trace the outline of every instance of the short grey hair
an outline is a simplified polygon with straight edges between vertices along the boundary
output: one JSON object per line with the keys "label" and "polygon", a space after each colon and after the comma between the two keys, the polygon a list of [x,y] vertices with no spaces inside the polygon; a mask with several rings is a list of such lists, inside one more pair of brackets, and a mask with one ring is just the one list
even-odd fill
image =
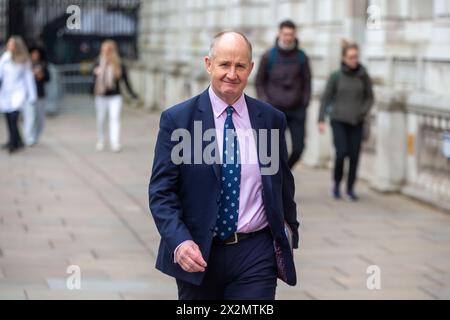
{"label": "short grey hair", "polygon": [[222,31],[214,36],[213,40],[211,42],[208,56],[210,57],[208,58],[213,58],[215,54],[214,49],[215,51],[215,47],[219,41],[224,35],[229,34],[236,34],[242,37],[246,43],[248,48],[249,56],[250,61],[252,61],[252,51],[253,51],[251,42],[248,39],[243,33],[236,31]]}

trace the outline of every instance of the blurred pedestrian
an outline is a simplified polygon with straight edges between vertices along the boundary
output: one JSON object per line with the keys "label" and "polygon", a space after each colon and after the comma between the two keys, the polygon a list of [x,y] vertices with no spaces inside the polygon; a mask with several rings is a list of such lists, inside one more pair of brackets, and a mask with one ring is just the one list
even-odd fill
{"label": "blurred pedestrian", "polygon": [[97,144],[97,150],[102,151],[105,145],[104,136],[105,122],[108,113],[109,116],[109,125],[110,145],[112,152],[117,152],[121,151],[120,138],[120,116],[122,105],[122,97],[120,89],[120,82],[123,81],[126,86],[128,91],[133,98],[137,100],[137,96],[132,89],[128,79],[127,69],[121,61],[116,43],[111,40],[107,40],[102,43],[100,56],[94,68],[95,83],[94,88],[97,122],[98,137]]}
{"label": "blurred pedestrian", "polygon": [[32,109],[27,111],[24,117],[25,118],[24,125],[25,142],[27,146],[32,146],[37,143],[44,127],[45,117],[45,84],[50,80],[50,76],[44,56],[43,50],[37,47],[30,48],[30,53],[32,65],[32,69],[36,85],[38,98],[36,103]]}
{"label": "blurred pedestrian", "polygon": [[12,36],[7,43],[7,50],[0,59],[0,78],[1,82],[0,95],[0,112],[4,113],[7,123],[9,137],[8,141],[2,148],[8,149],[10,153],[16,152],[24,147],[18,126],[19,115],[21,111],[34,105],[37,97],[36,88],[32,71],[31,63],[26,45],[20,36]]}
{"label": "blurred pedestrian", "polygon": [[274,106],[285,113],[292,140],[292,152],[288,161],[289,167],[292,168],[300,159],[304,149],[305,129],[306,112],[310,101],[311,91],[311,71],[308,57],[303,50],[299,48],[299,41],[297,37],[297,29],[295,24],[291,20],[287,20],[280,23],[277,38],[274,47],[267,51],[262,57],[256,77],[256,86],[258,97]]}
{"label": "blurred pedestrian", "polygon": [[349,165],[346,196],[349,200],[357,201],[358,197],[354,191],[354,187],[357,175],[357,170],[363,134],[363,124],[374,102],[374,99],[371,80],[364,66],[359,63],[359,48],[357,44],[345,41],[343,41],[342,50],[342,60],[340,70],[332,73],[329,79],[322,97],[319,118],[319,130],[323,133],[326,127],[325,122],[325,117],[328,112],[331,119],[331,124],[336,154],[335,158],[334,173],[334,186],[332,192],[334,199],[341,199],[340,184],[343,177],[344,163],[345,159],[349,157]]}

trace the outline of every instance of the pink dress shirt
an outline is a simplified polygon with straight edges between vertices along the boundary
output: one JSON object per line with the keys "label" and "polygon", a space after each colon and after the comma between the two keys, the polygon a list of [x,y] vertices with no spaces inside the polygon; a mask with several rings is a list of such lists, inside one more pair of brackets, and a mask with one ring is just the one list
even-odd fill
{"label": "pink dress shirt", "polygon": [[[262,195],[263,190],[262,183],[261,174],[259,166],[256,143],[252,132],[252,128],[244,94],[242,94],[240,98],[234,103],[233,107],[235,111],[232,116],[233,123],[236,130],[241,160],[241,183],[239,201],[239,211],[237,232],[246,233],[257,231],[268,225]],[[228,105],[217,96],[211,86],[209,88],[209,94],[213,110],[219,153],[222,159],[224,125],[227,115],[225,111]]]}
{"label": "pink dress shirt", "polygon": [[[268,225],[262,195],[263,189],[260,169],[258,159],[256,143],[252,132],[252,128],[244,93],[233,105],[235,111],[232,116],[233,123],[235,127],[237,135],[241,160],[241,181],[239,201],[239,211],[237,232],[242,233],[248,233],[260,230]],[[224,126],[227,115],[225,111],[229,105],[218,97],[210,85],[209,90],[209,95],[213,111],[216,134],[220,157],[222,159]],[[174,262],[178,249],[184,242],[174,250]]]}

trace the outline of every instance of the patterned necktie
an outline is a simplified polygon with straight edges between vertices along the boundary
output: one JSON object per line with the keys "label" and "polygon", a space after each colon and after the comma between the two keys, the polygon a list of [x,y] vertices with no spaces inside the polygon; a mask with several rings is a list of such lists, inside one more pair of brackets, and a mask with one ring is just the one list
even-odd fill
{"label": "patterned necktie", "polygon": [[221,171],[221,193],[218,217],[215,230],[220,239],[224,240],[230,237],[237,229],[239,209],[240,182],[241,178],[241,167],[240,162],[238,159],[239,154],[237,137],[235,128],[232,120],[232,116],[234,109],[231,105],[226,108],[227,116],[224,127],[223,148],[223,153]]}

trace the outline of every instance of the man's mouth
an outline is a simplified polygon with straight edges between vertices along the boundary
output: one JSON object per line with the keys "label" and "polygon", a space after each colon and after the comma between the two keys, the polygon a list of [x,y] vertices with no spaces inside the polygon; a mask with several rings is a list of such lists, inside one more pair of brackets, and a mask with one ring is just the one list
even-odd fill
{"label": "man's mouth", "polygon": [[233,82],[227,81],[223,81],[224,83],[233,85],[237,85],[240,83],[238,82]]}

